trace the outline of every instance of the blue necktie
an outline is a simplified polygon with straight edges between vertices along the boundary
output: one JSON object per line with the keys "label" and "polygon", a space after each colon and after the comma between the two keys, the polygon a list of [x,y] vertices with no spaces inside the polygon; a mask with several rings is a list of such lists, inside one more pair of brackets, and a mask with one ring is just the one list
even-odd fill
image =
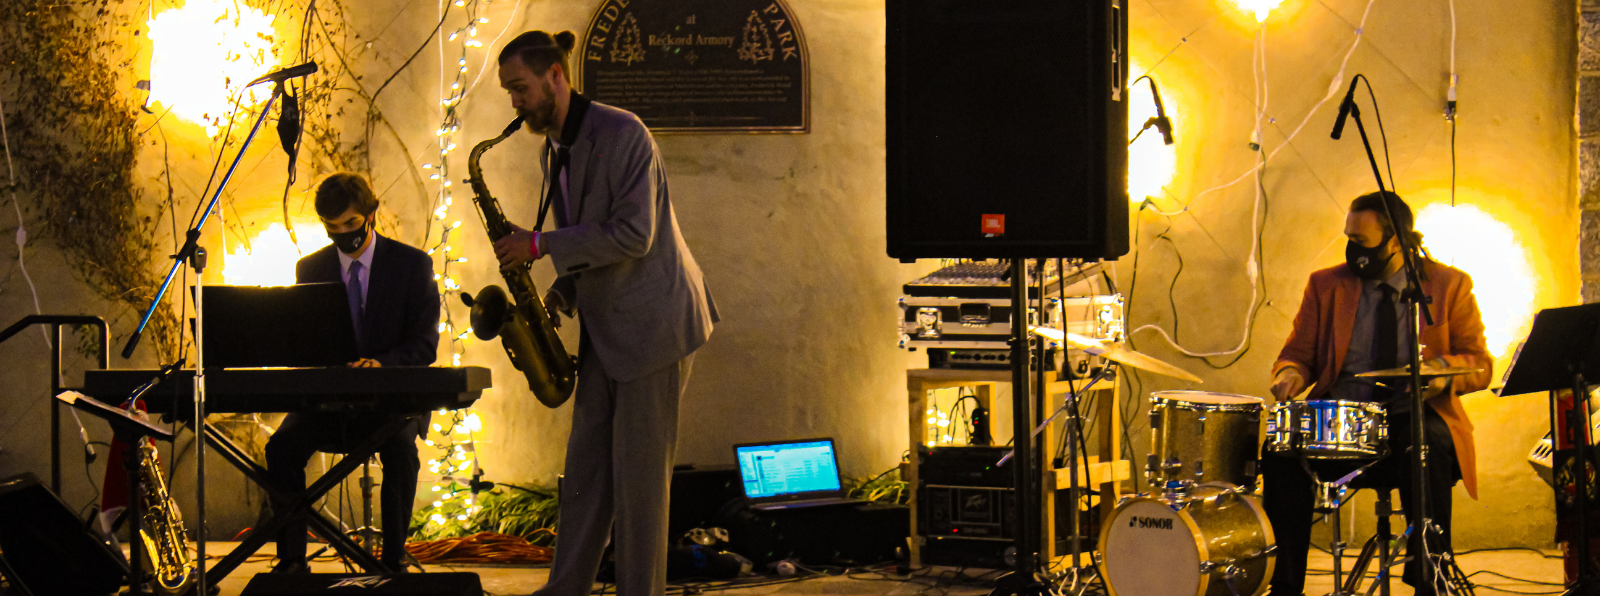
{"label": "blue necktie", "polygon": [[364,337],[362,331],[362,326],[364,310],[362,297],[363,291],[360,275],[362,268],[360,261],[352,261],[349,270],[349,276],[346,284],[348,301],[353,321],[357,339],[359,345]]}

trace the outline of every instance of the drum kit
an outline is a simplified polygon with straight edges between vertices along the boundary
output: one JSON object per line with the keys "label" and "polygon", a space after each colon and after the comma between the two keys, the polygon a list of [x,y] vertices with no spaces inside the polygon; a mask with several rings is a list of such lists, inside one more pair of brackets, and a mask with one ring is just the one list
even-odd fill
{"label": "drum kit", "polygon": [[[1149,492],[1124,497],[1102,526],[1096,562],[1111,596],[1259,596],[1266,592],[1274,569],[1276,540],[1257,493],[1257,447],[1275,456],[1353,463],[1362,468],[1332,483],[1313,476],[1318,487],[1315,510],[1333,515],[1335,564],[1334,596],[1352,595],[1373,556],[1371,542],[1348,579],[1343,577],[1339,556],[1344,546],[1337,534],[1337,512],[1346,494],[1346,484],[1368,466],[1388,455],[1388,431],[1385,410],[1376,403],[1328,400],[1284,402],[1267,407],[1260,397],[1198,391],[1159,391],[1150,398],[1151,443],[1146,468]],[[1176,367],[1115,344],[1064,334],[1067,342],[1125,366],[1192,381],[1200,380]],[[1371,380],[1403,382],[1413,375],[1408,367],[1358,375]],[[1472,373],[1474,369],[1438,369],[1424,365],[1422,377],[1432,378]],[[1267,413],[1265,446],[1259,441],[1263,409]]]}

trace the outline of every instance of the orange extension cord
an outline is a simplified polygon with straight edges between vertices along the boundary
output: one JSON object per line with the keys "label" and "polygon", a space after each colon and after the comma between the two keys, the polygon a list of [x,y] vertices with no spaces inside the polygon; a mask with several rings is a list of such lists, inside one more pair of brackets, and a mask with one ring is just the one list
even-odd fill
{"label": "orange extension cord", "polygon": [[[406,545],[406,550],[420,562],[425,564],[446,563],[532,564],[548,563],[552,561],[554,548],[534,545],[522,537],[490,532],[481,532],[465,537],[426,541],[411,542]],[[541,533],[555,533],[543,528],[535,536]]]}

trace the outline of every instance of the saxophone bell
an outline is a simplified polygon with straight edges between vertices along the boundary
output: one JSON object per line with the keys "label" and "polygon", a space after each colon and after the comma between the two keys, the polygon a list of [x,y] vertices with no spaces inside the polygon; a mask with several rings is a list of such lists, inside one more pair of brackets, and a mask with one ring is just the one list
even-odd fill
{"label": "saxophone bell", "polygon": [[513,309],[509,299],[504,290],[499,285],[488,285],[481,290],[475,298],[463,293],[461,298],[471,308],[470,320],[474,334],[480,340],[491,340],[498,336]]}

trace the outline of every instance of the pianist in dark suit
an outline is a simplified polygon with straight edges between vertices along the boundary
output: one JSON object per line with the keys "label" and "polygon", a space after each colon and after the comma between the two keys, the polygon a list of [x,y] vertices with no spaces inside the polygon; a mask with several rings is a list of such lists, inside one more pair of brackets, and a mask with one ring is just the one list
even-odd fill
{"label": "pianist in dark suit", "polygon": [[[348,364],[352,367],[425,366],[436,361],[440,302],[430,257],[422,251],[375,233],[373,217],[380,203],[365,179],[355,173],[336,173],[321,182],[316,191],[315,208],[334,244],[301,258],[296,267],[296,283],[343,282],[356,329],[359,360]],[[282,486],[306,487],[305,466],[314,452],[344,452],[371,434],[387,420],[380,416],[290,413],[265,446],[268,470]],[[394,435],[378,451],[383,470],[380,502],[383,537],[382,561],[393,570],[401,570],[420,466],[415,439],[424,433],[424,421],[418,419]],[[303,519],[286,527],[277,540],[279,562],[274,571],[293,572],[306,570],[306,531]]]}

